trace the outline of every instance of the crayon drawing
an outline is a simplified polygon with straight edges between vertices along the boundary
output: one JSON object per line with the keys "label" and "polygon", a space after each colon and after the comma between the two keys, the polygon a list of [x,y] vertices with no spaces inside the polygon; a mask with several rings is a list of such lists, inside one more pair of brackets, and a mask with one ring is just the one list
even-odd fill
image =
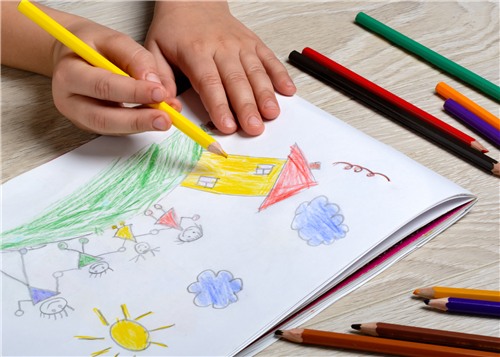
{"label": "crayon drawing", "polygon": [[293,230],[297,230],[300,238],[307,241],[310,246],[317,246],[321,244],[329,245],[335,241],[345,237],[348,231],[347,225],[343,224],[344,218],[340,210],[339,206],[328,202],[328,198],[324,196],[320,196],[309,202],[303,202],[297,209],[291,227]]}
{"label": "crayon drawing", "polygon": [[154,213],[151,209],[145,210],[144,215],[152,217],[155,221],[156,224],[168,227],[164,229],[175,229],[181,231],[176,240],[180,243],[192,242],[199,239],[203,236],[203,229],[201,225],[196,222],[200,219],[200,216],[195,214],[191,217],[182,217],[179,219],[173,206],[166,212],[160,204],[155,204],[153,207],[158,210],[164,213],[158,218],[154,217]]}
{"label": "crayon drawing", "polygon": [[[166,329],[175,326],[174,324],[165,326],[150,330],[137,321],[153,313],[152,311],[143,314],[132,320],[125,303],[121,307],[124,317],[120,321],[117,317],[117,321],[110,325],[110,324],[104,316],[101,311],[96,308],[94,310],[102,324],[107,327],[109,326],[109,334],[111,338],[117,345],[126,350],[137,352],[145,350],[152,344],[164,347],[168,347],[166,344],[152,341],[151,338],[151,332]],[[82,336],[78,335],[73,337],[83,340],[105,340],[105,337]],[[113,348],[111,347],[99,351],[91,353],[91,356],[97,356],[108,352]]]}
{"label": "crayon drawing", "polygon": [[198,276],[197,281],[188,287],[188,291],[195,294],[194,303],[196,306],[203,307],[211,306],[217,309],[221,309],[226,307],[230,304],[238,301],[237,293],[241,291],[243,287],[243,283],[241,279],[234,279],[232,274],[227,271],[220,271],[216,274],[211,270],[205,270]]}
{"label": "crayon drawing", "polygon": [[201,156],[202,148],[192,140],[180,132],[176,132],[159,144],[153,143],[137,152],[125,160],[118,159],[111,163],[109,167],[98,174],[81,187],[66,197],[50,205],[31,221],[2,233],[1,249],[34,246],[100,232],[111,225],[119,219],[126,219],[133,216],[152,204],[161,196],[178,185],[193,167]]}
{"label": "crayon drawing", "polygon": [[[266,196],[259,209],[259,212],[274,204],[299,193],[304,190],[318,184],[311,172],[308,162],[300,148],[296,144],[291,147],[291,151],[287,159],[281,159],[232,155],[227,159],[215,154],[204,152],[199,161],[183,182],[181,186],[212,193],[229,195],[250,196]],[[319,163],[314,162],[313,169],[319,169]]]}
{"label": "crayon drawing", "polygon": [[351,164],[347,162],[336,162],[332,164],[334,165],[334,166],[338,164],[343,164],[347,165],[343,168],[346,170],[354,169],[353,172],[358,173],[364,170],[368,171],[369,172],[365,175],[368,177],[374,177],[376,174],[385,178],[390,182],[391,181],[386,175],[379,173],[374,172],[366,168],[359,165]]}

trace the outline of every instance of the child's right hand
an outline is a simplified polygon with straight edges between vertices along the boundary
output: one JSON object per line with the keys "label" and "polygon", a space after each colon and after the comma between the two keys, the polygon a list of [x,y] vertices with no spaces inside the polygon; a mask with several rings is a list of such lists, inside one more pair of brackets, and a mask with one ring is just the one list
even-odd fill
{"label": "child's right hand", "polygon": [[131,76],[132,78],[114,74],[104,69],[93,67],[60,42],[56,42],[53,53],[54,62],[52,87],[53,97],[57,109],[78,127],[88,132],[111,135],[122,135],[150,131],[163,131],[171,128],[171,121],[167,113],[153,108],[125,108],[122,103],[150,104],[165,101],[175,109],[181,111],[181,103],[174,97],[176,93],[168,93],[158,77],[156,62],[152,54],[128,36],[86,19],[80,19],[71,25],[67,29]]}

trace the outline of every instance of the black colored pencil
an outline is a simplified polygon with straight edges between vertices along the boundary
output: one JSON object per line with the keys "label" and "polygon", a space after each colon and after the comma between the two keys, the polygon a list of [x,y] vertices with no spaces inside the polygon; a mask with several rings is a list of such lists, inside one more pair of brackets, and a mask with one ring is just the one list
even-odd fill
{"label": "black colored pencil", "polygon": [[289,56],[290,62],[301,69],[330,84],[350,95],[355,97],[392,118],[406,125],[412,129],[427,137],[487,171],[500,176],[500,164],[495,160],[475,150],[453,137],[443,132],[384,99],[323,66],[296,51],[292,51]]}

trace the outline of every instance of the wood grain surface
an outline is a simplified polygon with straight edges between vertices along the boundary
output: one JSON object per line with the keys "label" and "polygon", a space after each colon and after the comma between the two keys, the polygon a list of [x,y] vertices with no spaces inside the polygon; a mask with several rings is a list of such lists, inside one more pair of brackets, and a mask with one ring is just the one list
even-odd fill
{"label": "wood grain surface", "polygon": [[[362,11],[498,85],[499,81],[499,2],[369,2],[341,1],[319,2],[230,2],[232,14],[258,35],[285,65],[298,88],[297,94],[315,105],[467,189],[479,197],[479,201],[471,213],[424,246],[321,313],[301,327],[351,333],[350,324],[368,322],[384,322],[496,336],[500,337],[500,324],[498,319],[450,314],[432,310],[410,294],[414,289],[433,285],[500,290],[500,185],[500,180],[477,169],[465,161],[349,97],[305,74],[288,63],[287,56],[291,51],[311,47],[451,125],[474,137],[490,150],[489,155],[500,160],[500,151],[485,139],[444,112],[442,108],[443,100],[434,91],[436,83],[444,81],[498,117],[499,104],[466,84],[357,25],[354,21],[357,12]],[[52,102],[51,81],[46,77],[2,66],[1,132],[2,184],[96,137],[79,130],[59,113]],[[150,2],[59,2],[46,1],[46,5],[82,16],[130,35],[139,43],[143,43],[153,12],[154,4]],[[257,356],[379,356],[383,355],[328,348],[298,345],[279,340]]]}

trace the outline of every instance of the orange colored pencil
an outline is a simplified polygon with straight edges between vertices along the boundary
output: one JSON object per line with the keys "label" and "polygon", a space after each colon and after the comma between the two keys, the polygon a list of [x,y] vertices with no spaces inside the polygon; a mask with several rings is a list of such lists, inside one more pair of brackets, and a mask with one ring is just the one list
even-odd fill
{"label": "orange colored pencil", "polygon": [[436,87],[436,92],[446,99],[452,99],[473,113],[492,126],[498,130],[500,130],[500,119],[478,105],[474,102],[443,82],[440,82]]}
{"label": "orange colored pencil", "polygon": [[424,288],[415,290],[413,294],[428,299],[434,299],[445,298],[449,297],[467,299],[500,302],[500,292],[498,291],[483,290],[467,289],[453,288],[443,287],[433,287],[429,288]]}
{"label": "orange colored pencil", "polygon": [[494,352],[475,350],[421,343],[366,336],[305,329],[294,329],[285,331],[277,330],[274,335],[282,337],[293,342],[341,348],[360,351],[364,351],[389,354],[391,355],[415,357],[498,357],[498,353]]}

